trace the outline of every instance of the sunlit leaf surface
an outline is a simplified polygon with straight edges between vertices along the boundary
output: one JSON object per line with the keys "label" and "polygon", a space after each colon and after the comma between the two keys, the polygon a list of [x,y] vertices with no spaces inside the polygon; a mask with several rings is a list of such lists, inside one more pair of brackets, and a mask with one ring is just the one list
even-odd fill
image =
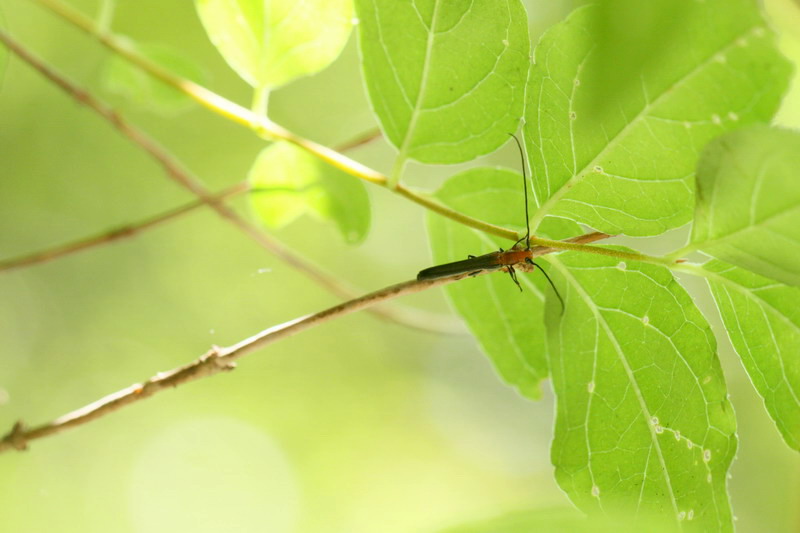
{"label": "sunlit leaf surface", "polygon": [[212,42],[233,69],[248,83],[255,87],[275,88],[301,76],[312,74],[326,67],[339,55],[347,40],[352,28],[352,0],[195,0],[199,15]]}
{"label": "sunlit leaf surface", "polygon": [[401,156],[431,163],[455,163],[469,160],[492,151],[507,141],[507,135],[516,131],[522,111],[525,80],[530,62],[526,14],[519,0],[447,0],[358,0],[356,4],[359,20],[359,40],[364,76],[372,106],[389,141],[400,150]]}
{"label": "sunlit leaf surface", "polygon": [[714,260],[704,265],[704,269],[708,271],[708,282],[732,343],[740,357],[758,393],[763,397],[766,408],[787,444],[800,452],[800,344],[800,288],[786,286],[723,262]]}
{"label": "sunlit leaf surface", "polygon": [[716,351],[716,343],[710,327],[689,296],[664,267],[643,263],[622,263],[611,257],[569,252],[550,259],[550,271],[567,302],[563,317],[553,305],[548,307],[548,345],[553,386],[557,399],[555,439],[551,450],[557,481],[579,508],[591,514],[635,509],[637,513],[659,516],[686,531],[732,531],[732,518],[726,488],[726,476],[737,446],[736,425]]}
{"label": "sunlit leaf surface", "polygon": [[322,219],[335,222],[347,243],[358,243],[366,237],[370,222],[370,210],[369,199],[363,184],[357,179],[327,164],[305,151],[287,142],[278,142],[263,150],[252,167],[248,179],[252,187],[251,200],[254,210],[262,222],[271,227],[281,227],[304,213],[310,213]]}
{"label": "sunlit leaf surface", "polygon": [[694,15],[674,31],[669,46],[662,51],[658,61],[647,62],[637,82],[638,89],[603,113],[595,113],[597,91],[604,91],[601,77],[582,75],[601,59],[596,56],[598,44],[592,31],[593,7],[581,8],[546,33],[536,48],[527,91],[524,133],[540,212],[536,220],[547,214],[565,216],[611,234],[654,235],[689,222],[694,191],[693,178],[698,153],[712,137],[752,122],[768,120],[772,116],[786,87],[789,66],[778,54],[755,3],[749,0],[708,0],[695,9]]}
{"label": "sunlit leaf surface", "polygon": [[800,166],[800,135],[794,132],[760,126],[731,133],[712,142],[705,151],[698,166],[696,210],[692,234],[692,246],[717,258],[791,285],[800,285],[800,187],[798,183],[798,170]]}

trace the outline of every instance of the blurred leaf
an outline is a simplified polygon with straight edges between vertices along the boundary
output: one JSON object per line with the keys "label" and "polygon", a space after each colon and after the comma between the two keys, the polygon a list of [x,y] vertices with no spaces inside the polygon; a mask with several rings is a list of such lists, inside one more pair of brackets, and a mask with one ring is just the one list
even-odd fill
{"label": "blurred leaf", "polygon": [[352,244],[362,242],[368,233],[370,221],[370,210],[369,199],[363,184],[357,179],[321,161],[304,150],[286,142],[278,142],[263,150],[259,155],[250,171],[248,178],[252,188],[251,201],[256,214],[265,225],[275,228],[289,223],[304,213],[311,213],[324,220],[330,220],[336,223],[346,242]]}
{"label": "blurred leaf", "polygon": [[445,529],[440,533],[529,533],[537,531],[548,531],[571,532],[583,531],[588,522],[584,516],[573,508],[533,510],[513,512],[486,520],[479,521]]}
{"label": "blurred leaf", "polygon": [[692,181],[698,151],[714,136],[749,123],[770,119],[786,87],[789,67],[773,47],[771,32],[767,29],[754,3],[749,0],[708,0],[697,4],[697,13],[674,30],[673,38],[656,62],[648,62],[638,82],[638,90],[613,106],[598,121],[594,112],[597,91],[603,91],[602,82],[583,76],[599,60],[591,31],[596,7],[583,7],[545,34],[536,49],[536,61],[529,80],[524,132],[540,213],[567,217],[605,232],[644,236],[658,234],[690,221],[693,192]]}
{"label": "blurred leaf", "polygon": [[800,340],[800,288],[786,286],[723,262],[714,260],[704,265],[704,269],[710,273],[707,278],[732,344],[741,358],[750,378],[787,444],[794,449],[800,451]]}
{"label": "blurred leaf", "polygon": [[276,88],[299,77],[315,73],[323,69],[336,59],[346,43],[352,28],[353,0],[194,0],[198,13],[211,41],[232,68],[249,84],[254,87]]}
{"label": "blurred leaf", "polygon": [[[543,314],[543,303],[548,285],[540,273],[519,273],[519,280],[525,291],[521,293],[506,273],[498,272],[450,284],[445,289],[447,295],[505,381],[514,386],[525,396],[535,399],[541,398],[540,382],[547,376]],[[516,172],[500,168],[479,167],[452,176],[437,193],[438,199],[453,209],[503,227],[524,228],[525,221],[522,176]],[[465,259],[470,254],[478,255],[510,247],[513,243],[495,238],[432,213],[427,217],[434,264],[439,264]],[[571,224],[573,235],[581,233],[574,223],[561,222],[558,231],[565,231],[564,224]]]}
{"label": "blurred leaf", "polygon": [[[2,87],[5,77],[5,71],[7,67],[8,61],[9,53],[5,45],[0,42],[0,88]],[[4,16],[2,11],[0,11],[0,28],[6,29],[6,24]]]}
{"label": "blurred leaf", "polygon": [[788,131],[759,126],[731,133],[711,142],[704,152],[698,165],[695,217],[690,246],[715,257],[770,278],[792,285],[800,285],[800,187],[796,184],[800,167],[800,134]]}
{"label": "blurred leaf", "polygon": [[525,79],[530,62],[526,12],[519,0],[461,0],[445,2],[413,2],[409,0],[357,0],[356,5],[359,18],[359,44],[365,81],[373,108],[388,139],[400,150],[401,158],[409,157],[426,163],[458,163],[491,152],[508,140],[507,134],[516,131],[522,111]]}
{"label": "blurred leaf", "polygon": [[710,327],[689,296],[665,267],[638,262],[627,265],[612,257],[571,252],[548,257],[551,275],[565,298],[566,312],[548,303],[547,315],[549,362],[557,401],[555,434],[551,455],[558,483],[580,509],[592,515],[634,507],[640,512],[660,517],[666,524],[698,531],[732,531],[726,476],[736,450],[736,423],[717,356],[715,340]]}
{"label": "blurred leaf", "polygon": [[442,533],[522,533],[545,532],[572,533],[640,533],[644,531],[648,533],[661,533],[674,532],[678,528],[653,519],[649,520],[640,516],[635,520],[631,520],[631,514],[588,518],[573,508],[554,508],[519,511],[482,521],[445,529]]}
{"label": "blurred leaf", "polygon": [[660,63],[664,54],[675,45],[675,39],[681,39],[680,29],[688,24],[691,19],[705,14],[702,3],[690,0],[601,0],[593,11],[589,24],[591,34],[596,42],[595,60],[587,63],[581,77],[590,87],[597,88],[593,92],[594,102],[589,111],[596,114],[593,118],[601,120],[609,113],[616,113],[619,103],[637,97],[635,93],[641,90],[641,77],[649,65]]}
{"label": "blurred leaf", "polygon": [[[118,55],[112,55],[107,61],[102,80],[104,86],[108,91],[122,96],[143,108],[159,113],[167,114],[181,112],[194,104],[193,100],[184,93],[157,79]],[[173,48],[158,44],[147,44],[135,43],[123,37],[117,38],[124,41],[128,47],[177,76],[191,80],[202,85],[206,82],[207,77],[204,71],[195,63]]]}

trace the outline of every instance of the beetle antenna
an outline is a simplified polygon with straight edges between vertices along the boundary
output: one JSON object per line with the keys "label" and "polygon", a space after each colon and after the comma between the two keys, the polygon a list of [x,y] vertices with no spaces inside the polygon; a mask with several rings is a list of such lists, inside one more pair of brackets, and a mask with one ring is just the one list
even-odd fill
{"label": "beetle antenna", "polygon": [[554,283],[550,277],[544,269],[538,264],[529,258],[527,258],[526,262],[538,268],[538,269],[545,277],[554,291],[560,302],[562,308],[561,312],[562,316],[565,310],[565,306],[564,301]]}
{"label": "beetle antenna", "polygon": [[[526,246],[525,250],[530,250],[530,231],[528,207],[527,179],[525,159],[523,149],[519,140],[514,134],[509,134],[515,141],[518,147],[520,155],[523,179],[524,200],[526,224],[526,234],[524,238]],[[522,241],[524,239],[520,239],[515,245]]]}

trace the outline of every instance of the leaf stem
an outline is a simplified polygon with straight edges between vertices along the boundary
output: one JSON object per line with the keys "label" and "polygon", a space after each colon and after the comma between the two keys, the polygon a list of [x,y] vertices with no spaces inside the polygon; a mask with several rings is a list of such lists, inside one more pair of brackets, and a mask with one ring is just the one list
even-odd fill
{"label": "leaf stem", "polygon": [[400,195],[428,209],[457,222],[489,234],[504,238],[511,240],[517,240],[517,234],[515,231],[485,222],[453,210],[428,196],[412,190],[400,183],[398,183],[393,190]]}
{"label": "leaf stem", "polygon": [[115,9],[116,0],[102,0],[99,12],[97,18],[97,28],[100,33],[106,34],[110,33]]}
{"label": "leaf stem", "polygon": [[267,117],[268,104],[270,93],[270,88],[266,84],[262,84],[254,88],[253,95],[253,99],[251,109],[255,117],[266,119]]}
{"label": "leaf stem", "polygon": [[696,251],[700,249],[700,248],[703,243],[691,243],[679,249],[664,256],[666,258],[674,261],[687,256]]}
{"label": "leaf stem", "polygon": [[722,278],[722,276],[719,276],[715,273],[709,271],[704,268],[701,264],[693,263],[681,263],[673,266],[672,269],[681,272],[685,272],[696,276],[706,278],[706,279],[714,277],[717,278]]}
{"label": "leaf stem", "polygon": [[393,167],[392,171],[389,177],[388,185],[393,188],[401,183],[402,176],[405,170],[408,160],[402,153],[399,153],[396,158]]}
{"label": "leaf stem", "polygon": [[[529,242],[533,245],[544,246],[560,250],[566,250],[584,252],[613,257],[625,260],[631,260],[657,264],[671,267],[676,264],[676,260],[666,257],[660,257],[652,256],[635,252],[627,252],[584,244],[546,239],[537,237],[531,237]],[[524,233],[519,236],[524,237]],[[606,237],[611,237],[611,235],[606,235]]]}

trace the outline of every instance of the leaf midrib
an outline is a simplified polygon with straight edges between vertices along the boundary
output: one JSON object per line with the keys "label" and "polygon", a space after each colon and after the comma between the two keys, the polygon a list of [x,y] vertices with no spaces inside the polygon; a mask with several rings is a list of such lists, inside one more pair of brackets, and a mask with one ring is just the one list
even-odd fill
{"label": "leaf midrib", "polygon": [[408,151],[420,113],[422,103],[427,86],[430,69],[430,59],[436,34],[436,28],[439,9],[441,4],[440,0],[434,0],[434,7],[431,19],[431,26],[428,32],[425,55],[423,63],[423,70],[416,98],[406,132],[406,135],[397,157],[399,161],[405,160],[408,156]]}
{"label": "leaf midrib", "polygon": [[[634,391],[650,435],[652,444],[657,453],[670,496],[670,499],[676,518],[679,512],[676,499],[676,495],[672,487],[671,476],[666,464],[656,432],[651,423],[652,415],[647,406],[638,383],[611,328],[597,307],[589,294],[585,291],[583,287],[571,273],[568,268],[557,259],[551,259],[550,261],[570,283],[592,313],[605,332],[615,351],[624,369],[629,382]],[[679,527],[682,531],[681,523],[678,522]]]}

